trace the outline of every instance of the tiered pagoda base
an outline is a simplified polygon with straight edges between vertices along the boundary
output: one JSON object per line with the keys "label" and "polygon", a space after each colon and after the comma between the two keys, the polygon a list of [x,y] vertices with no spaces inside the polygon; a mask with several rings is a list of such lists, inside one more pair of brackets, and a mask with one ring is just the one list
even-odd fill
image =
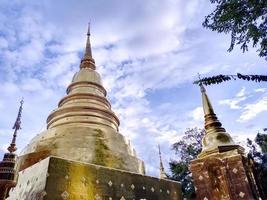
{"label": "tiered pagoda base", "polygon": [[96,165],[78,162],[55,157],[49,157],[20,172],[16,188],[11,190],[8,200],[61,200],[59,199],[68,200],[138,200],[142,199],[151,200],[182,200],[180,184],[176,182],[154,178],[137,174]]}

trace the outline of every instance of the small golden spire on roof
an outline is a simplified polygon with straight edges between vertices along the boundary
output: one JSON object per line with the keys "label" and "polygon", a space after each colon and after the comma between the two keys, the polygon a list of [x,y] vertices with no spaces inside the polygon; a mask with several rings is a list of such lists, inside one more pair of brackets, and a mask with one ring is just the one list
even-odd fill
{"label": "small golden spire on roof", "polygon": [[81,61],[80,68],[89,68],[95,70],[95,62],[92,56],[92,52],[91,48],[90,37],[91,33],[90,32],[90,23],[88,23],[87,37],[86,46],[83,59]]}
{"label": "small golden spire on roof", "polygon": [[159,178],[162,179],[167,179],[167,175],[164,169],[164,168],[162,160],[161,152],[160,145],[158,145],[159,154],[160,164],[160,173]]}

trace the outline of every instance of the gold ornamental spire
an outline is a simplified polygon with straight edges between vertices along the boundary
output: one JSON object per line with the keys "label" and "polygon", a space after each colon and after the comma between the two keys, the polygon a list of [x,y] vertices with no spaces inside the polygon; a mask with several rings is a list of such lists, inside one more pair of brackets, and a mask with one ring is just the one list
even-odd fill
{"label": "gold ornamental spire", "polygon": [[10,145],[7,150],[11,153],[15,152],[17,150],[16,143],[17,132],[20,128],[21,130],[21,117],[23,106],[23,102],[24,104],[23,98],[20,102],[20,105],[17,117],[15,123],[13,127],[14,131],[12,141]]}
{"label": "gold ornamental spire", "polygon": [[89,68],[95,70],[95,62],[92,56],[92,52],[90,38],[91,33],[90,32],[90,23],[88,23],[87,38],[85,50],[83,59],[81,61],[80,68]]}
{"label": "gold ornamental spire", "polygon": [[160,173],[159,178],[162,179],[167,179],[167,175],[164,169],[164,168],[162,160],[161,152],[160,145],[158,145],[159,154],[160,164]]}
{"label": "gold ornamental spire", "polygon": [[206,90],[202,84],[201,83],[200,87],[202,95],[202,101],[204,114],[205,120],[205,130],[207,134],[211,132],[217,131],[221,131],[225,132],[225,130],[222,126],[221,122],[218,119],[215,113],[214,112],[213,108],[209,99],[207,95]]}
{"label": "gold ornamental spire", "polygon": [[210,152],[210,153],[217,150],[221,147],[224,146],[236,146],[231,137],[222,126],[221,122],[218,119],[215,113],[211,103],[206,92],[206,90],[202,84],[200,84],[200,88],[202,95],[202,101],[204,114],[205,122],[205,131],[206,133],[202,141],[202,153],[198,156],[200,157]]}

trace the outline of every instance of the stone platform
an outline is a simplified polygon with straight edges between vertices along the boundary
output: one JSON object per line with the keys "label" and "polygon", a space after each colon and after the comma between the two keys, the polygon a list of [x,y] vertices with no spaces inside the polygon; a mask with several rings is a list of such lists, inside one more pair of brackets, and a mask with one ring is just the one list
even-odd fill
{"label": "stone platform", "polygon": [[16,188],[11,190],[8,200],[90,200],[172,200],[182,200],[180,184],[173,181],[168,181],[120,170],[84,163],[67,160],[56,157],[49,157],[20,172]]}

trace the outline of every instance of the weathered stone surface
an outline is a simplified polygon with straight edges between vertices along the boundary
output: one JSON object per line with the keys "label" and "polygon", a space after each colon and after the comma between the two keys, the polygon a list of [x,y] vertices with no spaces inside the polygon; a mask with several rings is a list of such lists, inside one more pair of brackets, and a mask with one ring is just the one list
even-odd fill
{"label": "weathered stone surface", "polygon": [[143,199],[150,200],[178,200],[182,199],[181,194],[180,184],[176,182],[159,179],[125,171],[84,163],[67,160],[55,157],[49,157],[20,172],[17,186],[11,192],[8,200],[53,200],[57,199],[70,200],[125,200],[139,200]]}
{"label": "weathered stone surface", "polygon": [[238,200],[244,199],[248,200],[252,199],[256,199],[258,195],[257,191],[253,191],[254,186],[249,173],[250,173],[246,167],[245,162],[245,157],[239,154],[237,150],[234,150],[222,153],[218,152],[210,155],[203,158],[196,159],[191,162],[190,169],[192,173],[195,185],[197,189],[197,199],[201,199],[224,200]]}

